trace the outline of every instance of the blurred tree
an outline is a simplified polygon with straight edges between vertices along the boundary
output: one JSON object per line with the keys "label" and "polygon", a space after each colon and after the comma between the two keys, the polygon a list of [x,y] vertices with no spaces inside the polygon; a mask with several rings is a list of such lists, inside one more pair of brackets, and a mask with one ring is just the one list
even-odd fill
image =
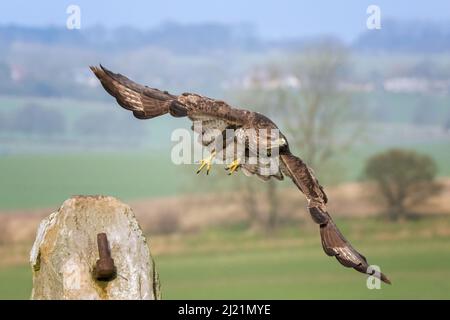
{"label": "blurred tree", "polygon": [[242,202],[245,209],[248,215],[248,219],[250,223],[250,227],[256,227],[260,222],[261,217],[260,210],[258,203],[256,199],[256,194],[257,186],[255,182],[259,182],[247,177],[242,177],[245,179],[236,179],[236,182],[242,191]]}
{"label": "blurred tree", "polygon": [[106,114],[103,112],[94,111],[89,113],[84,114],[75,122],[75,126],[74,128],[77,133],[84,135],[95,135],[108,136],[114,133],[115,126],[114,123],[116,121],[112,121],[114,116],[110,114]]}
{"label": "blurred tree", "polygon": [[443,126],[446,131],[450,131],[450,116],[445,122],[443,125]]}
{"label": "blurred tree", "polygon": [[[338,153],[346,151],[361,136],[364,127],[360,112],[353,112],[350,95],[339,87],[339,79],[345,79],[349,54],[347,48],[340,43],[331,39],[326,39],[308,45],[287,64],[283,66],[284,61],[265,65],[254,72],[249,79],[247,88],[238,93],[238,105],[249,108],[256,107],[262,112],[274,119],[287,137],[293,151],[298,153],[311,167],[321,173],[325,172],[325,168],[329,161]],[[278,219],[276,211],[278,200],[275,184],[265,184],[267,202],[268,200],[267,228],[272,229]],[[249,216],[256,216],[253,211]]]}
{"label": "blurred tree", "polygon": [[166,209],[159,213],[155,222],[148,227],[145,231],[151,234],[164,234],[162,235],[172,234],[180,231],[180,216],[178,212]]}
{"label": "blurred tree", "polygon": [[268,214],[267,224],[268,230],[272,231],[276,228],[278,223],[279,197],[277,193],[277,184],[276,186],[277,181],[273,179],[272,179],[267,182],[267,200],[269,205]]}
{"label": "blurred tree", "polygon": [[2,61],[0,61],[0,89],[9,88],[11,80],[11,75],[10,69],[8,65]]}
{"label": "blurred tree", "polygon": [[0,132],[4,132],[6,131],[8,126],[6,125],[8,124],[6,120],[5,114],[1,112],[0,113]]}
{"label": "blurred tree", "polygon": [[[340,79],[345,77],[348,58],[348,50],[338,42],[327,40],[317,42],[305,47],[296,58],[295,62],[284,68],[279,64],[268,64],[255,71],[248,81],[248,87],[238,93],[238,104],[251,109],[255,107],[277,121],[284,134],[288,136],[291,148],[295,150],[313,168],[319,172],[324,172],[323,169],[329,160],[339,152],[343,152],[351,146],[363,132],[363,124],[360,111],[354,112],[349,95],[339,87]],[[268,183],[266,199],[269,203],[267,226],[270,230],[277,222],[276,211],[278,201],[276,191],[276,185]]]}
{"label": "blurred tree", "polygon": [[358,113],[352,107],[351,100],[348,93],[340,89],[339,85],[345,76],[349,55],[347,49],[339,43],[326,41],[306,47],[294,69],[294,73],[300,84],[292,94],[287,90],[280,91],[279,103],[273,106],[278,107],[277,113],[282,115],[282,123],[284,130],[289,136],[291,145],[297,148],[306,163],[316,170],[320,170],[324,167],[325,163],[338,153],[347,150],[362,132],[363,126],[357,117]]}
{"label": "blurred tree", "polygon": [[301,156],[309,166],[318,170],[322,168],[328,160],[338,153],[347,150],[364,132],[364,122],[361,110],[355,110],[349,93],[341,89],[340,84],[346,78],[349,57],[349,53],[346,47],[339,43],[328,39],[314,43],[305,47],[290,65],[286,68],[273,64],[266,65],[255,73],[264,75],[252,80],[251,89],[242,91],[239,97],[239,103],[244,106],[256,106],[263,112],[278,120],[280,126],[288,137],[291,146],[298,149]]}
{"label": "blurred tree", "polygon": [[29,104],[17,110],[13,116],[10,130],[32,135],[36,134],[47,135],[53,135],[65,133],[66,126],[65,119],[63,115],[60,111],[33,104]]}
{"label": "blurred tree", "polygon": [[413,151],[397,149],[394,149],[375,155],[368,159],[365,169],[366,176],[376,182],[380,193],[387,205],[388,215],[392,221],[405,216],[408,207],[425,200],[432,195],[437,194],[441,189],[440,185],[434,181],[437,169],[434,160],[427,155],[423,155]]}
{"label": "blurred tree", "polygon": [[145,123],[136,121],[135,119],[124,113],[120,114],[120,113],[115,114],[102,111],[94,111],[82,115],[75,123],[75,131],[82,135],[95,136],[100,136],[103,138],[117,138],[128,139],[133,138],[133,141],[140,142],[142,137],[145,136]]}
{"label": "blurred tree", "polygon": [[426,125],[435,124],[439,123],[439,115],[435,112],[432,111],[433,101],[429,95],[420,95],[416,100],[417,102],[414,113],[412,121],[414,124],[421,125]]}
{"label": "blurred tree", "polygon": [[11,218],[7,216],[3,216],[0,222],[0,245],[4,245],[8,243],[11,239],[11,228],[9,224],[10,219]]}

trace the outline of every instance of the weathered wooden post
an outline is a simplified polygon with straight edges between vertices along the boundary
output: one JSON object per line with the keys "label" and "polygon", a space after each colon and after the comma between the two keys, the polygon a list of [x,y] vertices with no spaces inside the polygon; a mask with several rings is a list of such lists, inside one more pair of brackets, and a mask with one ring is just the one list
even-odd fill
{"label": "weathered wooden post", "polygon": [[30,256],[30,261],[33,273],[33,284],[32,299],[160,299],[159,279],[145,238],[130,207],[112,197],[102,196],[75,196],[65,201],[58,211],[53,213],[41,222]]}

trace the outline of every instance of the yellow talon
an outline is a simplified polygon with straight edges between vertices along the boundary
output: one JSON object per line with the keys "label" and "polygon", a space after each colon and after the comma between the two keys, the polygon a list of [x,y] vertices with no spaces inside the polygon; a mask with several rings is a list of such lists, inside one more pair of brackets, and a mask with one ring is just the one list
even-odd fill
{"label": "yellow talon", "polygon": [[241,160],[237,159],[233,161],[230,165],[226,167],[226,170],[229,170],[228,175],[230,175],[238,169],[240,165],[240,161]]}
{"label": "yellow talon", "polygon": [[215,150],[214,153],[213,151],[209,157],[204,159],[200,161],[201,164],[197,171],[197,173],[198,175],[205,166],[206,166],[206,174],[208,175],[211,168],[212,162],[216,154]]}

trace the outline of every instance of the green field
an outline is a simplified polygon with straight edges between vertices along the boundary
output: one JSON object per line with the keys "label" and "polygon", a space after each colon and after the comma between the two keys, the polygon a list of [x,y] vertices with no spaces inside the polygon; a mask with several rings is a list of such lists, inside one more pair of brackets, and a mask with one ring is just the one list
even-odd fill
{"label": "green field", "polygon": [[[211,228],[198,234],[177,236],[177,240],[161,236],[150,239],[156,248],[166,242],[179,241],[180,251],[168,253],[161,249],[155,251],[155,259],[161,277],[164,299],[220,298],[251,299],[278,298],[295,299],[299,298],[350,299],[450,298],[450,220],[434,218],[393,224],[375,220],[339,221],[343,231],[371,262],[381,266],[393,282],[392,286],[383,285],[381,290],[367,290],[364,276],[344,268],[322,252],[316,226],[311,223],[300,228],[284,228],[272,235],[250,232],[241,227]],[[142,147],[121,150],[124,146],[92,152],[102,145],[103,137],[86,137],[74,134],[74,125],[81,115],[93,110],[108,112],[110,107],[116,107],[114,101],[100,102],[79,102],[74,100],[19,98],[2,98],[0,102],[4,115],[32,101],[50,108],[62,108],[67,121],[68,131],[66,136],[54,140],[40,137],[0,136],[0,210],[57,206],[74,194],[105,194],[115,196],[126,201],[133,199],[176,195],[184,193],[209,190],[217,191],[219,171],[223,174],[221,166],[214,168],[210,176],[196,175],[194,166],[175,166],[170,159],[170,130],[179,125],[174,119],[162,118],[147,122],[145,152]],[[411,123],[421,116],[419,110],[430,101],[436,109],[427,121],[439,125],[449,116],[448,97],[435,97],[430,100],[413,95],[383,95],[371,97],[369,111],[381,110],[376,116],[387,123]],[[335,157],[326,169],[316,172],[324,185],[361,179],[365,160],[371,155],[386,149],[387,145],[374,145],[369,143]],[[24,265],[4,267],[0,265],[0,299],[29,298],[31,290],[31,272],[24,259]],[[437,163],[440,176],[450,176],[450,142],[400,143],[389,141],[391,145],[416,150],[432,156]],[[84,150],[87,144],[89,151]]]}
{"label": "green field", "polygon": [[[211,183],[205,184],[218,174],[216,170],[224,171],[220,165],[215,166],[210,177],[195,175],[196,167],[188,165],[177,166],[172,163],[170,157],[170,150],[158,150],[151,153],[145,152],[68,154],[62,155],[18,155],[0,156],[0,209],[17,209],[56,206],[69,197],[78,194],[105,194],[115,196],[123,200],[174,195],[188,191],[192,192],[211,187]],[[387,148],[382,146],[368,146],[357,148],[350,152],[337,158],[329,165],[334,169],[319,171],[319,179],[326,184],[336,182],[357,180],[361,178],[366,157]],[[450,176],[450,143],[427,144],[404,146],[430,155],[436,160],[440,176]],[[193,179],[195,179],[195,190],[191,188]]]}
{"label": "green field", "polygon": [[[197,235],[183,236],[180,240],[185,248],[181,252],[169,254],[158,254],[154,257],[160,274],[164,299],[245,299],[319,299],[450,299],[450,257],[447,253],[450,246],[450,238],[447,233],[442,235],[439,230],[450,227],[448,219],[441,218],[391,224],[380,221],[362,219],[351,222],[347,220],[338,221],[343,231],[351,239],[355,246],[369,258],[369,262],[381,266],[394,283],[390,286],[382,284],[381,289],[367,290],[365,277],[353,270],[343,268],[332,258],[326,257],[321,248],[316,226],[307,225],[300,229],[294,228],[286,228],[271,236],[260,233],[253,233],[240,228],[216,229],[203,232]],[[29,299],[31,287],[31,272],[28,266],[0,268],[0,299],[14,298]],[[155,238],[155,242],[174,241],[167,238]]]}
{"label": "green field", "polygon": [[44,207],[58,205],[65,199],[75,194],[105,194],[115,196],[122,199],[154,197],[177,193],[179,168],[171,163],[169,153],[157,152],[153,154],[132,153],[126,154],[113,153],[76,155],[17,155],[0,157],[0,209]]}
{"label": "green field", "polygon": [[[193,180],[194,167],[173,165],[170,159],[171,142],[170,137],[171,130],[178,127],[189,128],[189,121],[167,117],[160,117],[151,121],[136,121],[136,125],[145,126],[145,134],[140,142],[133,146],[134,137],[124,137],[86,136],[76,133],[75,126],[81,116],[95,112],[107,114],[115,114],[123,120],[134,121],[130,114],[118,107],[112,98],[101,101],[91,101],[70,99],[27,97],[10,97],[0,96],[0,114],[8,119],[21,107],[31,104],[37,104],[62,113],[67,123],[67,131],[64,135],[56,137],[32,136],[0,132],[0,209],[18,209],[57,206],[65,199],[75,194],[108,194],[125,200],[172,195],[187,191],[193,192]],[[422,110],[423,105],[432,106],[429,110],[431,124],[440,125],[448,118],[450,111],[448,107],[449,96],[425,96],[418,94],[394,94],[385,93],[360,94],[355,97],[366,110],[373,121],[388,123],[414,123],[418,111]],[[361,179],[366,157],[389,147],[385,144],[367,143],[336,155],[329,163],[329,168],[316,170],[321,182],[326,185]],[[394,140],[386,142],[393,146],[412,149],[428,154],[436,160],[440,176],[450,176],[450,141],[432,141],[421,143],[407,142]],[[198,177],[194,185],[195,190],[211,188],[211,182],[208,186],[203,182],[206,177]],[[301,156],[303,150],[292,150]]]}

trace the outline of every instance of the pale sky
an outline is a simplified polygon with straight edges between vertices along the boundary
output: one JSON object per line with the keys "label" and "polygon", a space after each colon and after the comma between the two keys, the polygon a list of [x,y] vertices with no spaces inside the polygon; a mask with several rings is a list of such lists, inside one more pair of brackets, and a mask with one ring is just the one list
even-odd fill
{"label": "pale sky", "polygon": [[63,27],[67,18],[66,9],[69,4],[80,5],[82,27],[97,25],[112,27],[128,25],[143,29],[157,26],[166,21],[185,23],[220,22],[228,24],[249,23],[255,26],[260,36],[269,39],[301,37],[323,34],[334,34],[349,42],[365,29],[367,16],[366,11],[368,5],[375,4],[381,8],[382,19],[391,17],[404,20],[417,19],[433,21],[450,21],[450,0],[409,1],[405,0],[352,0],[340,1],[258,0],[168,0],[164,1],[146,0],[113,1],[99,0],[94,1],[82,0],[60,1],[43,0],[38,1],[13,0],[15,1],[0,1],[0,24],[16,24],[30,26],[58,25]]}

